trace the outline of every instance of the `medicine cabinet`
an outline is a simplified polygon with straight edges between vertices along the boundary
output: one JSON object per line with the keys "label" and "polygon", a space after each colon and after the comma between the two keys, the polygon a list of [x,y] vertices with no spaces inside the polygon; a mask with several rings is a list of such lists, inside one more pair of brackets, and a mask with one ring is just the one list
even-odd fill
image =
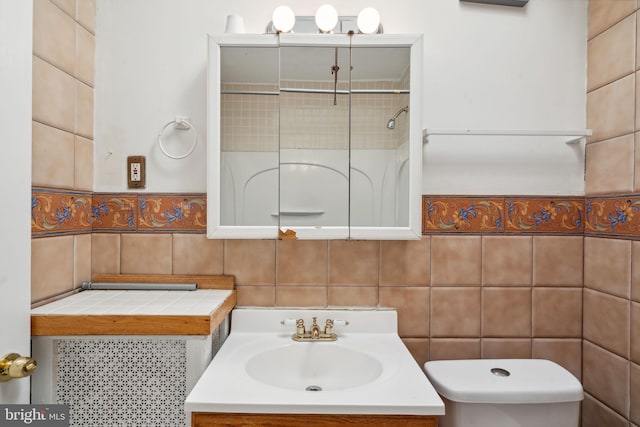
{"label": "medicine cabinet", "polygon": [[208,93],[208,238],[279,238],[285,230],[292,230],[285,235],[303,239],[419,239],[421,231],[422,145],[421,141],[422,61],[422,35],[281,34],[277,35],[225,35],[209,37]]}

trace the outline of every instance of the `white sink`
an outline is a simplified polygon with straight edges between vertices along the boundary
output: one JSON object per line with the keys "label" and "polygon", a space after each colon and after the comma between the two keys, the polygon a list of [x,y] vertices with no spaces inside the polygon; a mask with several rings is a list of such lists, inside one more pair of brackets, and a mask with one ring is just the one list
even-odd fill
{"label": "white sink", "polygon": [[312,391],[327,391],[348,389],[370,383],[379,377],[383,371],[382,363],[374,357],[360,351],[347,348],[335,342],[293,342],[288,345],[265,351],[253,356],[247,361],[246,370],[249,376],[265,384],[286,389]]}

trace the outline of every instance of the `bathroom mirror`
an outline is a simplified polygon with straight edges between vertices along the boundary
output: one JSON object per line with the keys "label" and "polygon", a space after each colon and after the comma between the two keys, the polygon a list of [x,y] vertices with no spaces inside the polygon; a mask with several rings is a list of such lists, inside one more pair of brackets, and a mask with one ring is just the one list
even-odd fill
{"label": "bathroom mirror", "polygon": [[208,238],[278,238],[280,230],[293,230],[297,238],[326,239],[418,239],[421,233],[421,188],[422,180],[421,119],[422,37],[413,35],[328,35],[324,34],[226,35],[209,38],[208,108]]}

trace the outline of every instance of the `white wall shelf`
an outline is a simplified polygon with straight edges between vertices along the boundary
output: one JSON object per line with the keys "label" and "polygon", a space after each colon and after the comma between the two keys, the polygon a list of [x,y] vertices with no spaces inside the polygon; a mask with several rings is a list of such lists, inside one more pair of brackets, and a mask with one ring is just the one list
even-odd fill
{"label": "white wall shelf", "polygon": [[570,144],[576,143],[584,138],[592,135],[592,129],[549,130],[503,130],[481,129],[443,129],[425,128],[423,131],[423,143],[428,143],[429,136],[437,135],[460,136],[464,135],[475,136],[549,136],[570,137],[565,143]]}

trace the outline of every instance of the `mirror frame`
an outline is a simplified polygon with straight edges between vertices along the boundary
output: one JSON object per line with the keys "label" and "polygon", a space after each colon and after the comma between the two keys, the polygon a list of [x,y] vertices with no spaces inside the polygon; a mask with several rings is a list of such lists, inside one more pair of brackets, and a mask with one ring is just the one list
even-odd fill
{"label": "mirror frame", "polygon": [[248,47],[310,46],[323,47],[406,47],[410,48],[409,143],[409,225],[404,227],[362,227],[352,226],[320,227],[295,227],[298,239],[338,239],[371,240],[416,240],[421,238],[422,226],[422,122],[423,36],[419,34],[346,35],[342,34],[283,34],[275,35],[253,34],[225,34],[208,37],[207,102],[207,237],[211,239],[279,239],[278,226],[231,226],[221,225],[221,196],[220,185],[221,181],[220,94],[221,83],[220,52],[221,47],[243,46]]}

